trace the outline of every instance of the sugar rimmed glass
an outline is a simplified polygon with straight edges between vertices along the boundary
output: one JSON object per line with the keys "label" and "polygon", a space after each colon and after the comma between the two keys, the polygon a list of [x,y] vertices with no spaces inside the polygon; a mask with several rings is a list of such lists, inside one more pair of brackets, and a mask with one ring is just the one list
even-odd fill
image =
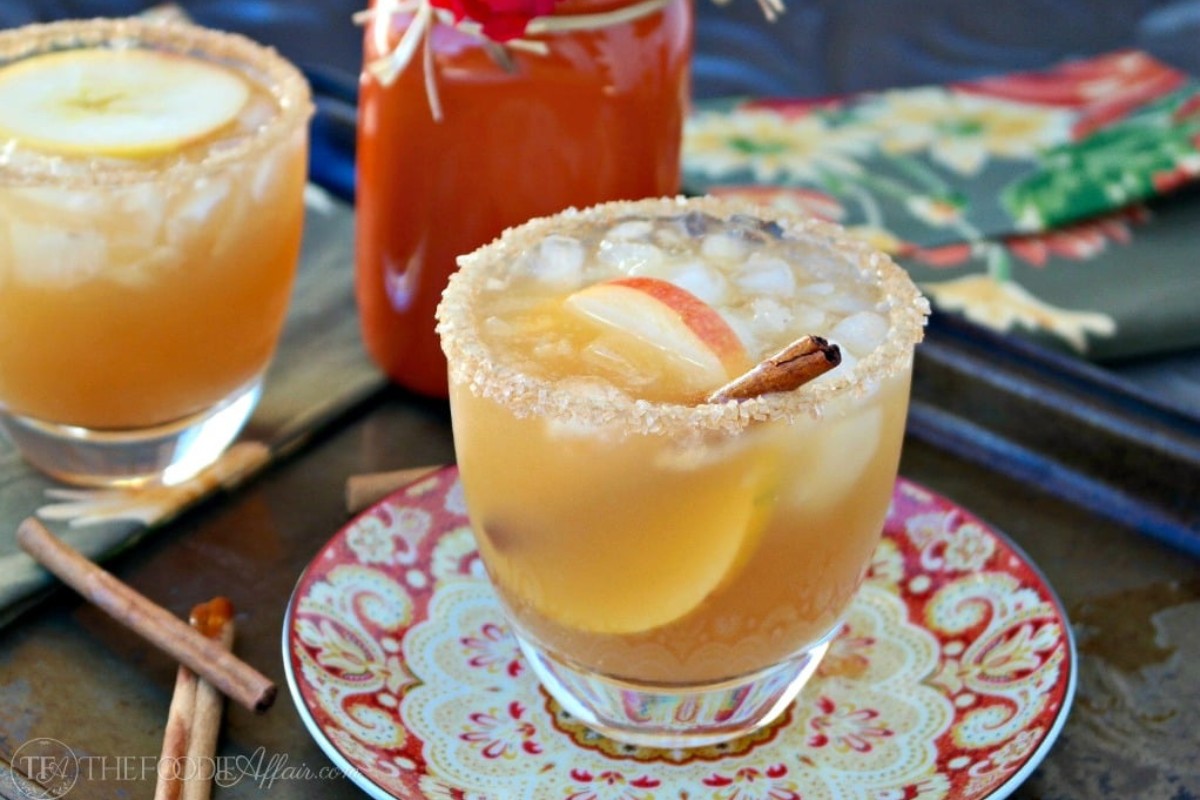
{"label": "sugar rimmed glass", "polygon": [[[146,155],[59,148],[0,133],[0,425],[30,464],[61,480],[92,486],[180,482],[214,461],[244,426],[261,394],[262,381],[282,329],[299,257],[311,98],[301,73],[274,51],[240,36],[183,24],[152,23],[134,19],[101,19],[33,25],[0,33],[0,70],[25,68],[42,56],[100,49],[184,56],[221,67],[245,81],[249,97],[230,123],[212,136]],[[103,102],[99,89],[87,101]]]}
{"label": "sugar rimmed glass", "polygon": [[[469,515],[485,565],[523,652],[546,689],[573,716],[604,735],[633,744],[668,747],[709,745],[750,732],[777,717],[813,675],[865,573],[884,523],[897,469],[906,415],[914,345],[921,339],[927,305],[905,273],[890,260],[827,223],[772,213],[734,202],[697,198],[607,204],[529,222],[463,259],[439,307],[439,331],[448,360],[455,447]],[[504,278],[548,237],[588,238],[592,228],[691,213],[726,219],[751,216],[846,280],[876,292],[873,311],[887,321],[887,333],[871,351],[795,391],[763,395],[739,402],[686,404],[638,399],[586,374],[562,377],[540,371],[536,349],[522,356],[501,355],[487,329],[498,324],[480,309],[517,289]]]}

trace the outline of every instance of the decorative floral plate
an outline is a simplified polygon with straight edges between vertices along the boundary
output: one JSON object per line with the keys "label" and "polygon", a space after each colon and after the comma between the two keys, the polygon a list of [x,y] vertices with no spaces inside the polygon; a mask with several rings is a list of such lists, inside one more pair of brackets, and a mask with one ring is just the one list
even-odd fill
{"label": "decorative floral plate", "polygon": [[1029,775],[1050,748],[1067,716],[1075,685],[1075,647],[1062,606],[1037,570],[1007,539],[949,501],[905,480],[898,480],[882,540],[862,589],[818,672],[791,709],[764,730],[727,744],[692,750],[659,750],[619,744],[595,735],[565,714],[542,690],[511,639],[474,547],[456,469],[449,467],[392,495],[352,521],[327,544],[302,575],[289,606],[282,637],[288,682],[302,719],[327,755],[372,797],[407,800],[909,800],[1004,798]]}

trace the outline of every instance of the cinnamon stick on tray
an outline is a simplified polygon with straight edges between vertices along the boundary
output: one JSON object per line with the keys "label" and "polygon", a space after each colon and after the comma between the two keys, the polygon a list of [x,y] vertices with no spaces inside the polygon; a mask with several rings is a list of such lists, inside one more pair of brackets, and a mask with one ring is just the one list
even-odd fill
{"label": "cinnamon stick on tray", "polygon": [[[186,666],[179,665],[159,762],[154,800],[207,800],[211,794],[213,774],[211,766],[216,750],[224,699],[216,687],[199,677]],[[231,650],[234,634],[233,607],[227,598],[219,597],[192,608],[189,620],[191,626],[207,637],[216,641],[226,650]]]}
{"label": "cinnamon stick on tray", "polygon": [[791,391],[827,372],[842,362],[839,347],[818,336],[804,336],[758,364],[747,372],[711,393],[706,399],[706,403],[722,403],[747,399],[770,393]]}
{"label": "cinnamon stick on tray", "polygon": [[40,521],[29,517],[18,528],[16,537],[20,546],[37,561],[103,611],[185,665],[228,697],[249,709],[259,712],[271,707],[278,690],[272,681],[222,647],[220,643],[207,637],[168,611],[120,581],[54,536]]}

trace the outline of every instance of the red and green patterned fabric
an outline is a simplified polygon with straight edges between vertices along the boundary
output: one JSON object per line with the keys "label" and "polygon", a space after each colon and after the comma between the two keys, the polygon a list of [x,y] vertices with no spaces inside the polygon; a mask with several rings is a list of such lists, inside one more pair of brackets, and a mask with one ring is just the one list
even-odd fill
{"label": "red and green patterned fabric", "polygon": [[815,100],[731,99],[698,103],[687,123],[684,144],[684,182],[688,192],[746,195],[766,203],[802,209],[839,223],[893,254],[910,270],[937,307],[1003,331],[1017,331],[1098,360],[1200,346],[1200,192],[1200,82],[1137,51],[1123,51],[1037,73],[1021,73],[970,82]]}

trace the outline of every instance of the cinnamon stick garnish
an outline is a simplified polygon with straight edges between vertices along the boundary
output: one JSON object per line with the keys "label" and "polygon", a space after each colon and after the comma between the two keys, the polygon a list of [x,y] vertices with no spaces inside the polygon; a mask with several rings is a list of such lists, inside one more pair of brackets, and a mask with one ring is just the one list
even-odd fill
{"label": "cinnamon stick garnish", "polygon": [[188,667],[231,699],[256,712],[266,711],[274,701],[277,689],[274,683],[213,640],[208,638],[163,608],[120,581],[54,536],[40,521],[29,517],[18,527],[16,539],[22,548],[51,572],[113,618]]}
{"label": "cinnamon stick garnish", "polygon": [[758,364],[742,375],[711,393],[706,399],[706,403],[720,403],[743,400],[771,393],[791,391],[827,372],[841,363],[841,355],[839,347],[818,336],[804,336]]}
{"label": "cinnamon stick garnish", "polygon": [[351,476],[346,483],[346,504],[348,512],[355,513],[364,510],[403,486],[412,483],[438,470],[441,466],[423,466],[392,471]]}
{"label": "cinnamon stick garnish", "polygon": [[[213,772],[210,768],[215,754],[223,707],[223,698],[218,689],[181,664],[178,669],[159,764],[154,800],[208,800],[211,794]],[[231,650],[234,634],[233,609],[229,599],[218,597],[192,608],[189,621],[192,627],[227,650]]]}

